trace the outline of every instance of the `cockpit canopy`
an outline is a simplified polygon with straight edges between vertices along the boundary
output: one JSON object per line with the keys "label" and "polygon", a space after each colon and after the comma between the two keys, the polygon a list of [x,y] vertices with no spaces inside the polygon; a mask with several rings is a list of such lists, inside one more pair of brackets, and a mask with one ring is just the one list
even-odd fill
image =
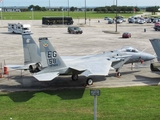
{"label": "cockpit canopy", "polygon": [[139,52],[137,49],[129,46],[123,48],[122,47],[120,51],[125,52]]}

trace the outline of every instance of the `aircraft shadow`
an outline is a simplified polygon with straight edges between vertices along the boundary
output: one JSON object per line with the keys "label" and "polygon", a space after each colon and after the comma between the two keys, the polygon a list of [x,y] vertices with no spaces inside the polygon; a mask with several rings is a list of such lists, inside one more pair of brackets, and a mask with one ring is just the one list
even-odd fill
{"label": "aircraft shadow", "polygon": [[128,39],[130,38],[124,38],[120,37],[117,39],[125,39],[123,40]]}
{"label": "aircraft shadow", "polygon": [[11,35],[20,35],[22,34],[8,32],[0,32],[0,34],[4,34]]}
{"label": "aircraft shadow", "polygon": [[135,75],[136,79],[137,80],[132,80],[136,82],[141,82],[147,85],[153,85],[158,86],[160,82],[160,78],[158,77],[148,77],[139,75]]}
{"label": "aircraft shadow", "polygon": [[5,94],[0,94],[0,97],[4,96],[8,96],[13,102],[26,102],[36,96],[37,93],[43,93],[48,94],[52,96],[56,96],[55,95],[61,98],[61,100],[80,99],[82,98],[84,93],[85,89],[80,89],[74,90],[76,89],[72,90],[74,89],[64,89],[62,90],[50,90],[34,91],[27,91],[23,92],[25,91],[17,92],[12,92]]}
{"label": "aircraft shadow", "polygon": [[[10,84],[0,85],[0,88],[2,92],[8,92],[10,93],[4,95],[6,96],[8,96],[12,101],[17,102],[25,102],[29,100],[34,97],[36,93],[42,92],[51,95],[55,95],[59,97],[63,100],[74,99],[78,99],[82,98],[84,92],[86,87],[82,77],[80,76],[78,81],[72,81],[70,77],[58,77],[51,81],[45,82],[40,82],[37,80],[32,76],[14,76],[10,76],[10,78],[7,78],[11,84]],[[17,82],[16,86],[15,84],[14,86],[15,82]],[[1,95],[0,96],[5,96],[3,95]],[[13,83],[14,83],[13,86],[12,83]],[[13,91],[15,92],[12,92]]]}

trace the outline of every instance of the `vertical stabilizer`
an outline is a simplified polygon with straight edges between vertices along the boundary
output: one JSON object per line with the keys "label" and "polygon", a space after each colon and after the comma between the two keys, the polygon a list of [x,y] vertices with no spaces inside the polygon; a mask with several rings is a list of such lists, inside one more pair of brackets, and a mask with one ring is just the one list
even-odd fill
{"label": "vertical stabilizer", "polygon": [[152,45],[157,56],[157,60],[160,61],[160,39],[150,39],[150,41]]}
{"label": "vertical stabilizer", "polygon": [[30,34],[25,33],[23,34],[22,35],[23,43],[24,57],[24,64],[36,63],[41,61],[40,50],[39,48],[33,39]]}
{"label": "vertical stabilizer", "polygon": [[54,48],[48,39],[49,38],[43,37],[45,38],[39,38],[40,49],[41,55],[42,65],[46,67],[47,66],[57,69],[63,68],[66,67],[65,63],[63,61],[56,50]]}

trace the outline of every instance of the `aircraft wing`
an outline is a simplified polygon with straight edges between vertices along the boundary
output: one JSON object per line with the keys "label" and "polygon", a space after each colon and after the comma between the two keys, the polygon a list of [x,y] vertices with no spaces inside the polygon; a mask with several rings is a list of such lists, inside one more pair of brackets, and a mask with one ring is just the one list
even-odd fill
{"label": "aircraft wing", "polygon": [[84,57],[71,61],[67,61],[66,64],[69,68],[79,71],[85,71],[81,73],[83,74],[82,75],[86,76],[95,75],[108,75],[111,65],[112,62],[108,60],[105,60],[107,59],[103,56],[96,57],[92,56],[93,57],[86,57],[82,58]]}
{"label": "aircraft wing", "polygon": [[59,72],[49,72],[45,73],[36,73],[32,75],[39,81],[50,81],[58,76],[59,76]]}

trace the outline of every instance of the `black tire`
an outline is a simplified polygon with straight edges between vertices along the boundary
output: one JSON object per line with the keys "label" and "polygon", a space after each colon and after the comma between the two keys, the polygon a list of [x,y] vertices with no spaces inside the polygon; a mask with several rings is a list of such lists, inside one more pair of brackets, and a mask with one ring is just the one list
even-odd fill
{"label": "black tire", "polygon": [[78,79],[78,74],[74,74],[76,75],[72,75],[72,79],[73,81],[77,81]]}
{"label": "black tire", "polygon": [[86,82],[87,85],[93,85],[93,81],[92,78],[88,78]]}
{"label": "black tire", "polygon": [[118,77],[122,76],[121,75],[120,72],[117,72],[116,75]]}

